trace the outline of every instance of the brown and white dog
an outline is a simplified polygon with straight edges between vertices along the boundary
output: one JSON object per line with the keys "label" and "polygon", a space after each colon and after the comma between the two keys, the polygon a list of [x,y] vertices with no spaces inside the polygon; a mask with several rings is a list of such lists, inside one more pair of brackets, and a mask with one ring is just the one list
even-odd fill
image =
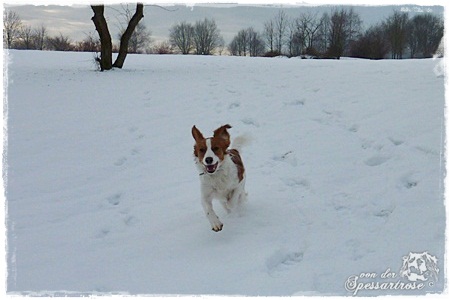
{"label": "brown and white dog", "polygon": [[227,130],[232,127],[228,124],[215,129],[213,137],[205,138],[201,132],[193,125],[192,134],[195,140],[194,151],[196,165],[200,173],[202,204],[204,210],[213,230],[217,232],[223,229],[223,225],[216,214],[213,209],[212,203],[213,197],[219,200],[227,212],[229,212],[246,199],[245,184],[245,169],[238,150],[234,149],[227,149],[230,145],[230,136]]}

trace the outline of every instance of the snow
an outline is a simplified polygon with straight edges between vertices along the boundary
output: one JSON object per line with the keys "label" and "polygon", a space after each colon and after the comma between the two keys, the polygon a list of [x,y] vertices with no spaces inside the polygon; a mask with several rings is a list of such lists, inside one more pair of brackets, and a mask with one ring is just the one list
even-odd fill
{"label": "snow", "polygon": [[[272,59],[262,58],[128,55],[123,71],[95,72],[92,54],[27,51],[9,51],[6,180],[8,257],[7,292],[14,294],[49,295],[123,294],[140,295],[196,295],[201,294],[263,296],[308,295],[352,295],[344,288],[348,278],[363,273],[381,274],[389,268],[398,274],[404,256],[411,252],[427,252],[438,258],[439,281],[420,290],[360,290],[357,295],[372,295],[441,293],[445,286],[444,126],[444,77],[435,71],[442,59],[372,61],[355,59],[331,60]],[[201,206],[198,174],[194,165],[191,130],[194,124],[208,137],[215,128],[228,123],[232,125],[231,136],[248,135],[252,140],[242,153],[247,172],[246,188],[249,200],[238,212],[227,215],[219,204],[214,207],[225,226],[221,232],[212,232]]]}

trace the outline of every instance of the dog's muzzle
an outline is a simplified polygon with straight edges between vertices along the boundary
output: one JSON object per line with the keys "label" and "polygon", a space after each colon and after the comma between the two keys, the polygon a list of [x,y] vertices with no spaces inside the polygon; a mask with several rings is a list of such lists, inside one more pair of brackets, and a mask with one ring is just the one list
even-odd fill
{"label": "dog's muzzle", "polygon": [[210,174],[212,174],[216,171],[218,166],[218,162],[214,164],[205,165],[206,172]]}

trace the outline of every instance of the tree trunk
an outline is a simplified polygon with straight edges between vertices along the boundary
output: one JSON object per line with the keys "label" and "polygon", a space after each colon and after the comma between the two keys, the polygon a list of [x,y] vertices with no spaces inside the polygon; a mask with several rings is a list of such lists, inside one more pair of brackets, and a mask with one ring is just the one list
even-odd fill
{"label": "tree trunk", "polygon": [[121,38],[120,45],[119,53],[117,58],[113,65],[113,67],[122,68],[123,65],[128,52],[128,49],[129,41],[134,31],[140,20],[144,17],[143,14],[143,5],[142,3],[138,3],[136,7],[136,11],[135,13],[129,22],[129,23],[126,29]]}
{"label": "tree trunk", "polygon": [[90,5],[94,13],[92,20],[94,22],[95,26],[100,38],[101,44],[101,54],[100,59],[98,59],[100,66],[101,71],[105,70],[109,70],[113,68],[112,61],[112,48],[111,35],[110,35],[106,20],[104,16],[104,5]]}

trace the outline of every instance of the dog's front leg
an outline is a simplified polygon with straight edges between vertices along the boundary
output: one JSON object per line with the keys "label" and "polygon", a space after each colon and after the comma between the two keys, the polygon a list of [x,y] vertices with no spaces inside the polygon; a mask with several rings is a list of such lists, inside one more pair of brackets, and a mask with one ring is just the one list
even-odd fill
{"label": "dog's front leg", "polygon": [[213,209],[212,202],[212,195],[211,193],[207,193],[202,196],[202,205],[206,215],[212,227],[212,230],[216,232],[221,231],[223,227],[223,225],[216,214],[215,213]]}

